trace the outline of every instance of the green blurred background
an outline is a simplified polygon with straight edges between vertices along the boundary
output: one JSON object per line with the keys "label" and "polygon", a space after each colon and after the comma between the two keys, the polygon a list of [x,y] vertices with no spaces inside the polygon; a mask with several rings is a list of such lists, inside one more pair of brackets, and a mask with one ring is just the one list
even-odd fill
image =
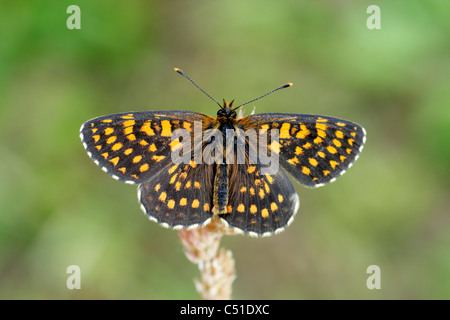
{"label": "green blurred background", "polygon": [[[116,181],[102,171],[89,159],[79,139],[80,124],[99,115],[138,110],[190,110],[215,115],[218,107],[172,69],[179,66],[215,98],[245,102],[289,81],[295,85],[246,107],[248,114],[256,104],[256,112],[281,112],[323,114],[347,119],[365,126],[368,134],[366,146],[356,164],[335,183],[315,190],[296,185],[302,204],[293,224],[282,234],[260,240],[243,236],[224,237],[221,244],[234,252],[237,274],[232,297],[242,299],[450,299],[450,219],[449,215],[450,101],[450,13],[447,1],[396,0],[392,1],[279,1],[265,0],[117,1],[0,1],[0,272],[0,299],[198,299],[193,281],[200,273],[185,257],[177,233],[147,220],[136,201],[136,188]],[[366,7],[374,3],[381,7],[381,30],[368,30]],[[73,264],[81,267],[81,290],[66,289],[67,267]],[[73,3],[81,8],[81,30],[68,30],[66,8]],[[367,290],[367,266],[378,265],[381,269],[381,290]]]}

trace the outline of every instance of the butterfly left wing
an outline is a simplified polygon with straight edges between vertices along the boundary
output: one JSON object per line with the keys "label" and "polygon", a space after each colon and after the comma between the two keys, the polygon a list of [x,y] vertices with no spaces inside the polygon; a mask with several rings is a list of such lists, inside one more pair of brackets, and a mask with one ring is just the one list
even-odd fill
{"label": "butterfly left wing", "polygon": [[[357,159],[365,143],[366,135],[364,128],[357,124],[352,122],[336,118],[324,116],[301,114],[272,114],[268,113],[252,115],[238,120],[238,125],[244,128],[252,128],[262,132],[267,132],[269,151],[279,153],[279,162],[281,166],[303,185],[310,187],[318,187],[334,181],[348,169]],[[274,128],[278,134],[278,141],[270,136]]]}

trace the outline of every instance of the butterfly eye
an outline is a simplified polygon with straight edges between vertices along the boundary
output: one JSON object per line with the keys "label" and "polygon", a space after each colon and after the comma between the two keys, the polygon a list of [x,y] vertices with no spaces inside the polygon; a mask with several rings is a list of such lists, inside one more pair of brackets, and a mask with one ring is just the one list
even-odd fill
{"label": "butterfly eye", "polygon": [[226,114],[224,110],[222,109],[221,109],[217,112],[217,116],[219,117],[223,117],[227,115]]}
{"label": "butterfly eye", "polygon": [[231,117],[234,118],[238,117],[237,116],[236,112],[234,111],[231,112]]}

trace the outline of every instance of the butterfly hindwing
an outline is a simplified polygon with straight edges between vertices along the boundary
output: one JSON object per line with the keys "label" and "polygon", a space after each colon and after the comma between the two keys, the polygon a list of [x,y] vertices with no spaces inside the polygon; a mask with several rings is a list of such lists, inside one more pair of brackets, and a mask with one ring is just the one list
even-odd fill
{"label": "butterfly hindwing", "polygon": [[261,164],[243,164],[231,166],[229,204],[229,213],[220,215],[231,227],[237,228],[250,235],[258,235],[263,236],[282,231],[292,220],[299,207],[299,199],[293,186],[286,174],[281,169],[272,174],[263,174]]}
{"label": "butterfly hindwing", "polygon": [[162,170],[150,179],[139,186],[138,198],[142,205],[141,207],[150,219],[162,224],[164,226],[177,229],[189,227],[196,227],[206,222],[211,217],[212,191],[213,175],[213,165],[197,164],[191,162],[190,164],[173,164],[167,168]]}

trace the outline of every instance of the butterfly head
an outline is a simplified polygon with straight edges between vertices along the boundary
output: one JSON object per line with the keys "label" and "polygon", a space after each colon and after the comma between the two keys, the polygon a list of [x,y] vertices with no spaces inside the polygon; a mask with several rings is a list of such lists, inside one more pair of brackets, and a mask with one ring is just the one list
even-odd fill
{"label": "butterfly head", "polygon": [[229,119],[236,119],[237,115],[235,111],[235,108],[233,108],[233,104],[234,100],[230,101],[232,102],[227,102],[224,100],[223,99],[223,104],[217,113],[217,117],[219,117]]}

